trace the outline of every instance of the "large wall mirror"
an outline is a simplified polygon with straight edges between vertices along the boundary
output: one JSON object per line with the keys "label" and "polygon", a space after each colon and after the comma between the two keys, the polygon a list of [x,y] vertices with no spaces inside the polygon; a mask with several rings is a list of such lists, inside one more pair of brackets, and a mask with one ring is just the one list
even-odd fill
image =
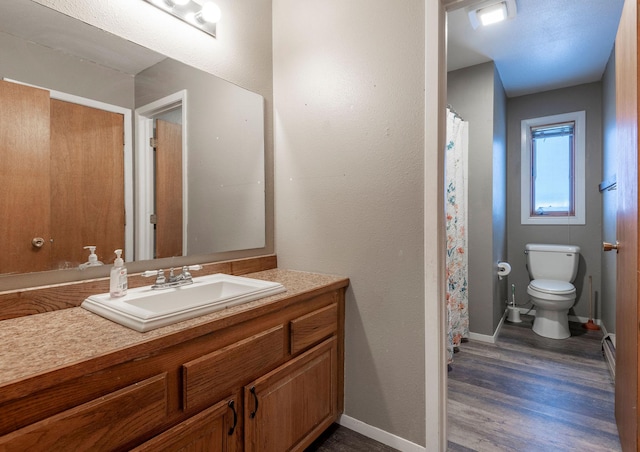
{"label": "large wall mirror", "polygon": [[42,271],[78,270],[88,259],[90,246],[97,246],[98,260],[108,266],[114,261],[113,249],[122,248],[128,261],[134,261],[265,249],[265,211],[264,100],[260,95],[105,32],[29,0],[14,0],[0,6],[0,172],[3,184],[0,200],[0,277]]}

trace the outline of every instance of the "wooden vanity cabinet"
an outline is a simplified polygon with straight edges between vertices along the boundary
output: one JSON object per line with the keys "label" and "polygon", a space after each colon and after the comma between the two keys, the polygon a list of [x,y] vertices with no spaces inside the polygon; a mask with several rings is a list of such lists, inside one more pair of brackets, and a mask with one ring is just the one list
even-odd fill
{"label": "wooden vanity cabinet", "polygon": [[8,425],[15,425],[13,431],[0,420],[0,450],[61,450],[218,451],[222,452],[302,450],[333,422],[342,410],[344,302],[344,287],[310,296],[285,299],[240,319],[188,340],[129,357],[127,361],[97,371],[91,361],[87,362],[88,374],[0,405],[0,417],[18,414]]}

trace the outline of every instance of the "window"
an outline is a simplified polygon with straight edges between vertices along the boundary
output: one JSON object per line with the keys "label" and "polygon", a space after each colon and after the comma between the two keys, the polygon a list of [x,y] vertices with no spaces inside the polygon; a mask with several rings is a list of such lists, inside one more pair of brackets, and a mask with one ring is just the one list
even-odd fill
{"label": "window", "polygon": [[521,123],[521,202],[521,224],[585,224],[585,111],[524,120]]}

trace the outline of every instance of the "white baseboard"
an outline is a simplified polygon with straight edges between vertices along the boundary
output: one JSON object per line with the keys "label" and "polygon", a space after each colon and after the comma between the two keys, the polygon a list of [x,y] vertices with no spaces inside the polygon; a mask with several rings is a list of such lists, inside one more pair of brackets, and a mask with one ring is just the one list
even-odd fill
{"label": "white baseboard", "polygon": [[373,426],[367,424],[344,414],[339,417],[338,423],[347,428],[377,441],[391,447],[403,452],[426,452],[426,448]]}
{"label": "white baseboard", "polygon": [[471,332],[469,332],[469,339],[481,342],[491,343],[495,343],[506,318],[509,311],[505,310],[504,314],[503,314],[498,326],[492,336]]}

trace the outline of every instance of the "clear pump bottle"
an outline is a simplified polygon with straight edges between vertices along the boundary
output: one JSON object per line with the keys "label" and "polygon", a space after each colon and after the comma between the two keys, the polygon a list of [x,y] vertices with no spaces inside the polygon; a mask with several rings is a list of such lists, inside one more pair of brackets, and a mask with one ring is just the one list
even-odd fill
{"label": "clear pump bottle", "polygon": [[121,257],[122,251],[122,249],[115,250],[116,258],[110,273],[110,297],[121,297],[126,295],[128,286],[127,277],[127,270]]}

